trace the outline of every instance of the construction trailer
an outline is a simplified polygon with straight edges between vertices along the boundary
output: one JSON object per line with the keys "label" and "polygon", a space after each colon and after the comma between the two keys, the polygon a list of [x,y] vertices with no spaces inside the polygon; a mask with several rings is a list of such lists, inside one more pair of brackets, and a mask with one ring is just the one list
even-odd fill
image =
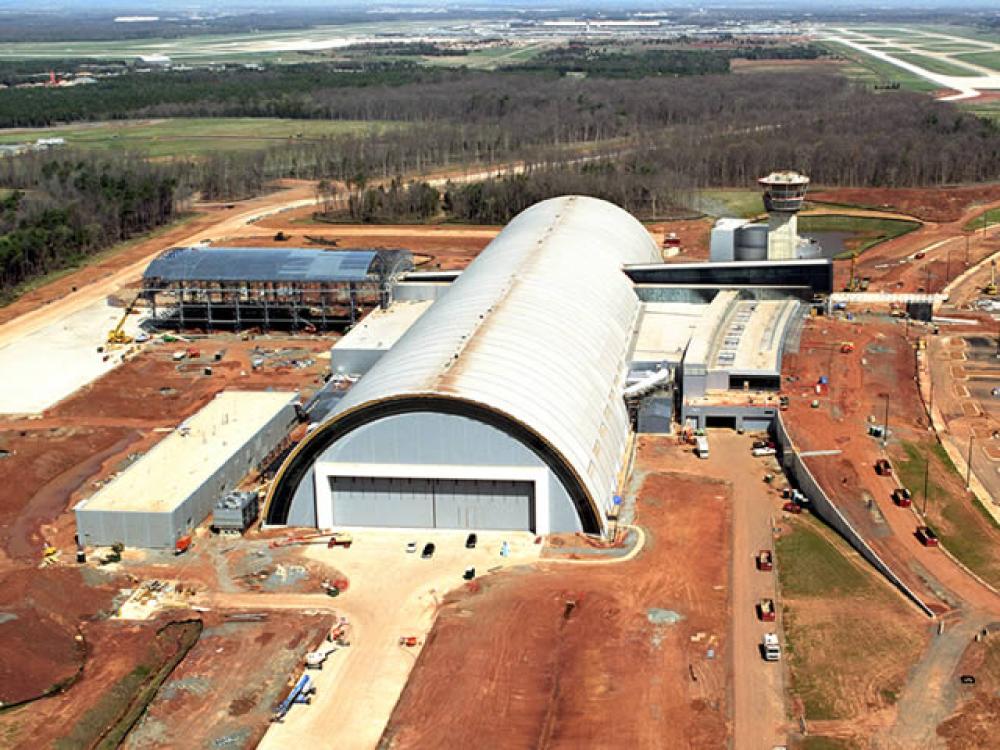
{"label": "construction trailer", "polygon": [[207,518],[218,498],[233,490],[239,482],[283,445],[297,418],[298,393],[225,391],[178,427],[126,470],[91,496],[74,506],[80,543],[87,546],[106,546],[120,542],[129,547],[156,548],[174,548],[178,541]]}
{"label": "construction trailer", "polygon": [[162,328],[215,330],[318,330],[341,329],[357,322],[367,311],[389,305],[397,278],[413,269],[412,253],[396,249],[356,249],[219,247],[197,246],[171,248],[152,261],[143,274],[141,297],[145,299],[153,324]]}

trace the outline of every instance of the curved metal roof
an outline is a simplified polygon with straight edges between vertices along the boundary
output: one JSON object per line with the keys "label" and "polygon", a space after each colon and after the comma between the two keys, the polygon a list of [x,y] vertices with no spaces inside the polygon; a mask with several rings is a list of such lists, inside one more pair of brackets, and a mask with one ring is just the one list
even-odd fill
{"label": "curved metal roof", "polygon": [[659,261],[657,246],[643,226],[624,210],[604,201],[577,195],[546,200],[519,214],[469,266],[463,274],[351,390],[324,425],[310,434],[304,443],[321,440],[324,431],[335,426],[340,415],[356,414],[359,409],[405,398],[450,397],[502,415],[532,432],[572,469],[599,519],[610,504],[628,435],[628,419],[621,393],[627,369],[628,351],[640,304],[621,266]]}
{"label": "curved metal roof", "polygon": [[144,272],[144,279],[170,283],[184,281],[283,282],[335,282],[366,281],[380,274],[388,275],[405,270],[412,270],[412,257],[409,252],[400,250],[326,250],[318,248],[230,247],[194,246],[169,249],[153,260]]}

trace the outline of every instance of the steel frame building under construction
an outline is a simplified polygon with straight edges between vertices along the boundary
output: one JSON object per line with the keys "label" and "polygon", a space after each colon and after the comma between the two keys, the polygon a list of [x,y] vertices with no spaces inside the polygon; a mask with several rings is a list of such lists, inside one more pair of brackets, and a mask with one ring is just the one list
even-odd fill
{"label": "steel frame building under construction", "polygon": [[357,250],[329,250],[317,248],[244,248],[200,246],[173,248],[160,255],[145,270],[140,296],[148,302],[151,319],[158,327],[188,329],[243,329],[322,330],[352,325],[369,310],[389,304],[393,284],[400,275],[414,269],[411,252],[393,249]]}

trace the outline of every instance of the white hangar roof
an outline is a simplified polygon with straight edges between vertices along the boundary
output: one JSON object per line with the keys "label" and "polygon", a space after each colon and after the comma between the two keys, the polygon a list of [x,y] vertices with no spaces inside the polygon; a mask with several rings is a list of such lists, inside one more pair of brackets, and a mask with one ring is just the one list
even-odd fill
{"label": "white hangar roof", "polygon": [[[540,202],[516,216],[431,307],[347,394],[324,426],[335,424],[339,417],[390,400],[425,397],[452,398],[499,413],[531,431],[567,463],[586,492],[599,519],[610,505],[628,436],[628,418],[621,394],[628,367],[628,354],[641,306],[621,266],[659,262],[658,247],[643,226],[627,212],[603,200],[569,195]],[[304,443],[316,439],[324,430],[316,429]]]}

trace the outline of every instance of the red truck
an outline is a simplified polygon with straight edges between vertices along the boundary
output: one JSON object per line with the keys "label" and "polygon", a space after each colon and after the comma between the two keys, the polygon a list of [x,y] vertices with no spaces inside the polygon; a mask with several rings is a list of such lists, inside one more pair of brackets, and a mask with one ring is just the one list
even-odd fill
{"label": "red truck", "polygon": [[939,543],[936,533],[929,526],[917,526],[916,535],[919,541],[926,547],[937,547]]}
{"label": "red truck", "polygon": [[912,494],[908,489],[900,487],[894,490],[892,496],[893,502],[898,506],[904,508],[912,506]]}
{"label": "red truck", "polygon": [[756,557],[756,565],[758,570],[763,571],[773,571],[773,556],[771,550],[764,549],[759,551],[758,555]]}
{"label": "red truck", "polygon": [[892,467],[889,461],[883,458],[884,459],[878,459],[875,463],[875,470],[878,475],[883,476],[891,476],[893,473]]}
{"label": "red truck", "polygon": [[771,622],[775,621],[776,617],[775,609],[773,599],[769,598],[761,598],[757,605],[758,616],[761,621],[767,622]]}

